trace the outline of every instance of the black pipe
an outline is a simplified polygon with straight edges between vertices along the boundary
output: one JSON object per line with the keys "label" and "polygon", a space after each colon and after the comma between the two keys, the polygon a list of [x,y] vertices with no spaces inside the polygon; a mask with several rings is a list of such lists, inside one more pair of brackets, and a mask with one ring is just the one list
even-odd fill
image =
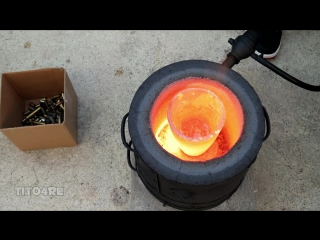
{"label": "black pipe", "polygon": [[226,59],[225,60],[222,64],[224,66],[229,67],[227,68],[232,68],[234,65],[238,63],[238,62],[237,58],[233,55],[232,54],[228,54]]}
{"label": "black pipe", "polygon": [[226,60],[221,64],[223,65],[231,68],[236,64],[237,64],[243,59],[250,57],[254,52],[259,39],[259,37],[256,31],[254,30],[247,30],[244,34],[239,36],[234,40],[230,38],[228,42],[232,45],[232,48],[230,53],[228,53]]}
{"label": "black pipe", "polygon": [[255,60],[274,72],[290,82],[302,88],[312,91],[320,91],[320,86],[311,85],[301,81],[295,78],[282,70],[271,63],[267,60],[262,57],[257,55],[257,54],[254,53],[250,56]]}

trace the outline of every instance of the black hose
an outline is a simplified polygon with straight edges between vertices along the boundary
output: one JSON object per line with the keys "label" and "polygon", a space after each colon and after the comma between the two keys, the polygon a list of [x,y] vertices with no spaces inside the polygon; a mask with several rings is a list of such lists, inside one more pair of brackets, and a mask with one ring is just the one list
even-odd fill
{"label": "black hose", "polygon": [[254,53],[250,56],[255,60],[274,72],[290,82],[302,88],[312,91],[320,91],[320,86],[311,85],[301,81],[295,78],[282,70],[271,63],[267,60],[262,57],[257,55],[257,54]]}

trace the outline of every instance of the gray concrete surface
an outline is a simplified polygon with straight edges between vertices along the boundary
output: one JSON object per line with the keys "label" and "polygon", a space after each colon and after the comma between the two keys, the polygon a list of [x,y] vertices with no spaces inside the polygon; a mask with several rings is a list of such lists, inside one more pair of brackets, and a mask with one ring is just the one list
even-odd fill
{"label": "gray concrete surface", "polygon": [[[180,211],[169,207],[165,207],[147,191],[136,174],[129,167],[126,160],[126,151],[121,141],[120,128],[122,117],[128,112],[130,103],[137,89],[150,74],[164,66],[177,61],[191,59],[201,59],[222,63],[231,47],[227,39],[237,37],[244,30],[204,31],[120,31],[0,31],[0,72],[27,70],[48,67],[65,67],[79,97],[79,143],[78,147],[50,149],[24,152],[18,150],[1,132],[0,137],[0,210],[96,210],[119,211]],[[253,86],[270,115],[272,131],[268,140],[263,144],[256,161],[250,168],[242,185],[230,199],[210,211],[268,211],[299,210],[303,211],[320,210],[320,154],[319,150],[320,134],[320,93],[307,91],[288,82],[249,57],[232,68],[238,72]],[[283,32],[283,40],[280,52],[272,63],[297,78],[315,85],[320,85],[320,31],[303,30],[299,31],[287,30]],[[62,187],[63,195],[57,196],[28,194],[18,196],[17,188],[35,188]]]}

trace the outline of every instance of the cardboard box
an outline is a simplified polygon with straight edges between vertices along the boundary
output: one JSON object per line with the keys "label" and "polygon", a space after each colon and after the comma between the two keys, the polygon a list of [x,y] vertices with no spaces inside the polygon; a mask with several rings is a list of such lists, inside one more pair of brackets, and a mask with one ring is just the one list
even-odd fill
{"label": "cardboard box", "polygon": [[[34,70],[3,73],[1,79],[0,117],[0,131],[7,137],[22,151],[51,148],[64,147],[71,147],[77,145],[77,128],[78,106],[78,100],[77,95],[69,78],[64,68],[45,68]],[[53,124],[29,126],[22,126],[21,120],[25,117],[23,115],[30,101],[39,103],[39,98],[50,97],[64,92],[64,121],[59,124]]]}

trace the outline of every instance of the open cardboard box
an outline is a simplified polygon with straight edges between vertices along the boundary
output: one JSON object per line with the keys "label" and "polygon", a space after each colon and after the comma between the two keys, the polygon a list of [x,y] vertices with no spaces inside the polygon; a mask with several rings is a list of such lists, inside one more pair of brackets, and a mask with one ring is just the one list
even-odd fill
{"label": "open cardboard box", "polygon": [[[7,137],[22,151],[51,148],[64,147],[71,147],[77,145],[77,127],[78,105],[78,99],[75,91],[65,69],[61,68],[46,68],[34,70],[3,73],[1,79],[0,117],[0,131]],[[60,124],[55,124],[28,126],[22,126],[23,113],[25,112],[29,102],[39,103],[40,98],[50,97],[64,93],[64,121]]]}

